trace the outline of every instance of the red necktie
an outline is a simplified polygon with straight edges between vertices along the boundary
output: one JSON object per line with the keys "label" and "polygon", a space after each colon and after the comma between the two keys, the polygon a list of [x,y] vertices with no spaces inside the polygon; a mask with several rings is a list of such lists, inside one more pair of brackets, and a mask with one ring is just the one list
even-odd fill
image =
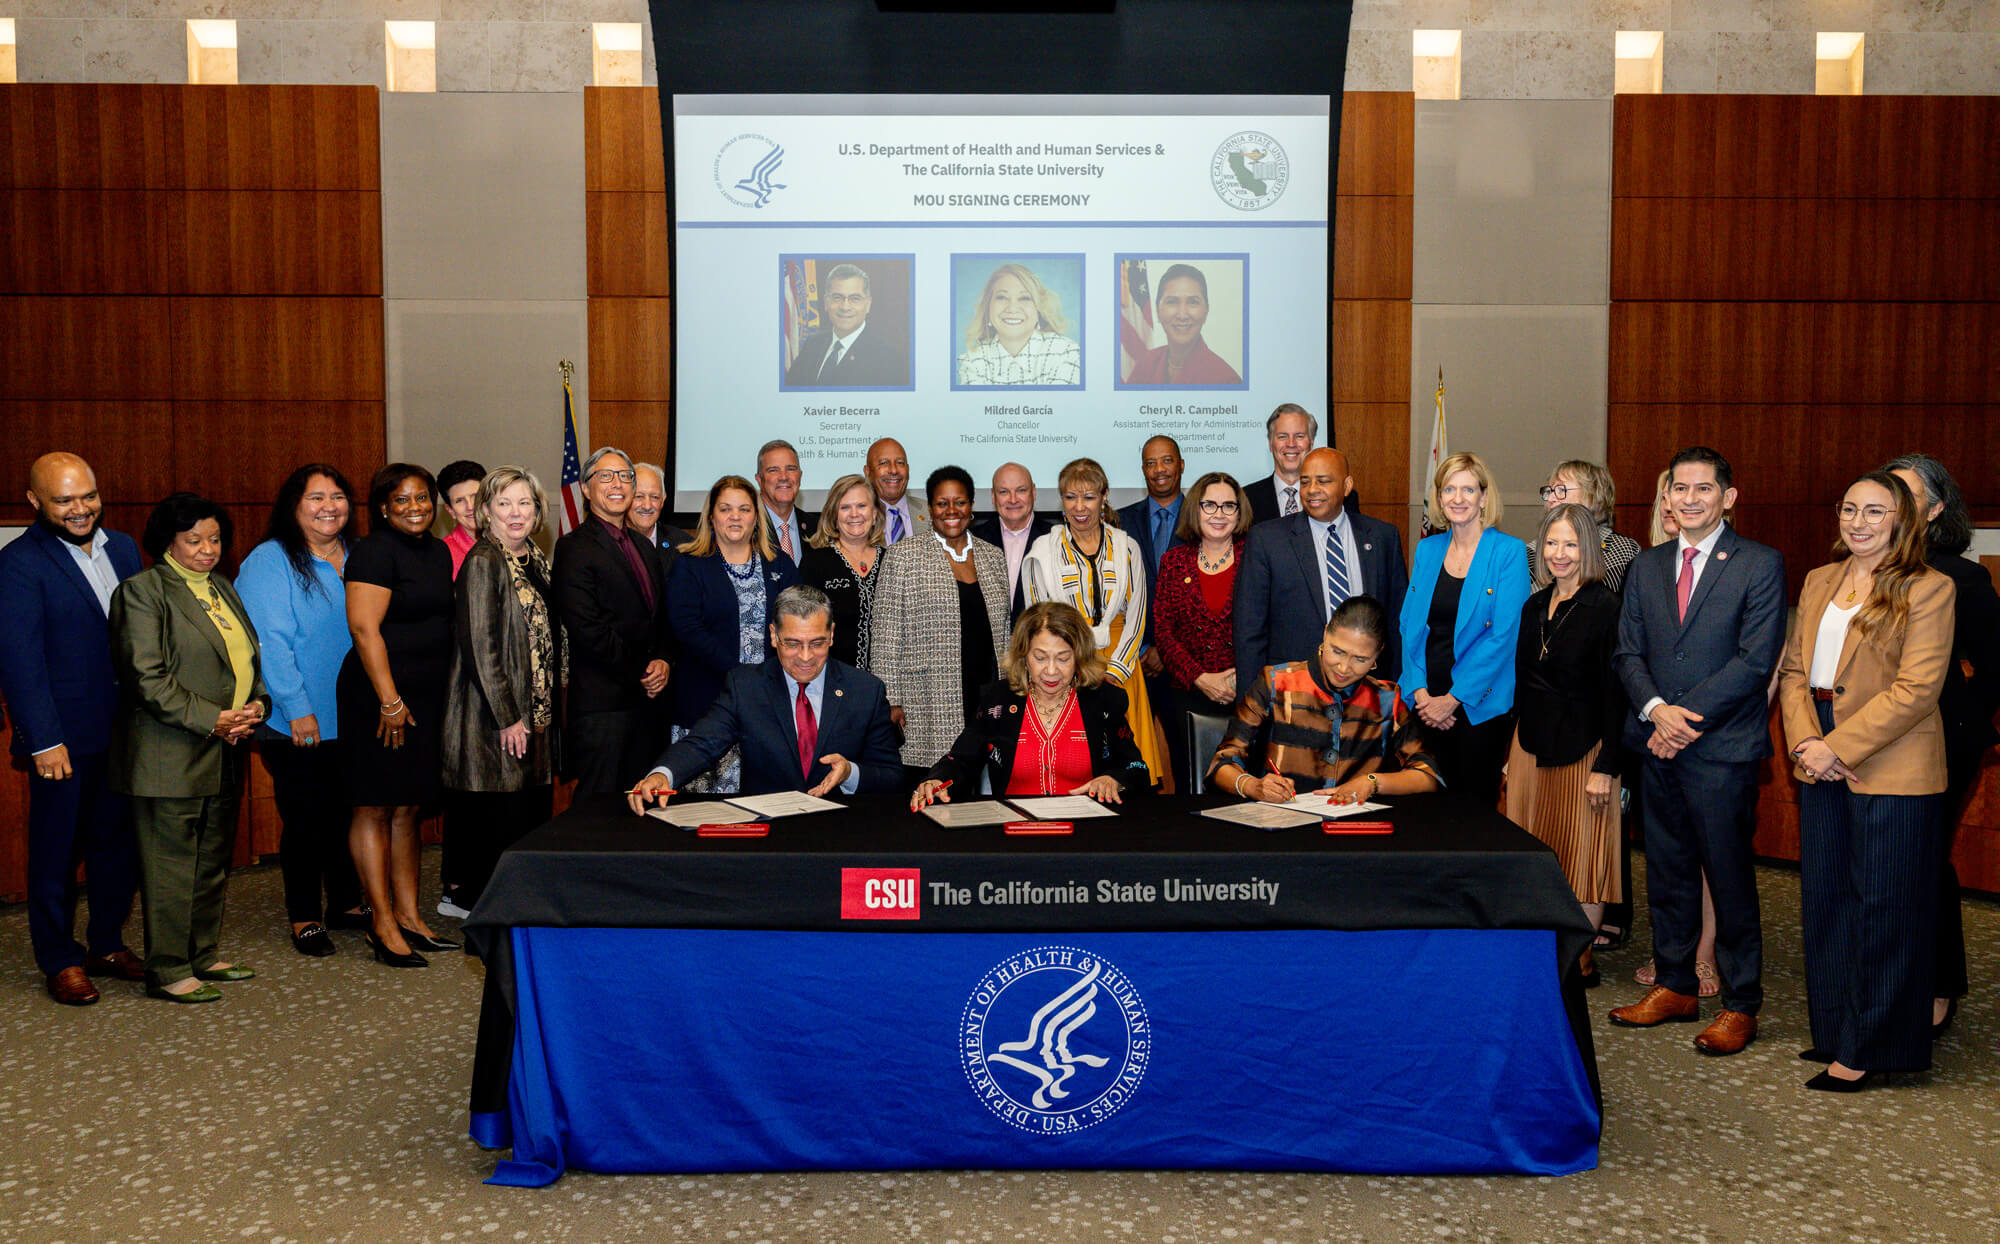
{"label": "red necktie", "polygon": [[1682,551],[1683,562],[1677,582],[1678,614],[1679,620],[1684,621],[1695,579],[1693,567],[1700,550],[1696,548],[1687,548]]}
{"label": "red necktie", "polygon": [[805,684],[800,683],[795,709],[796,724],[799,742],[799,753],[803,779],[809,779],[816,758],[817,744],[817,724],[811,703],[808,697]]}

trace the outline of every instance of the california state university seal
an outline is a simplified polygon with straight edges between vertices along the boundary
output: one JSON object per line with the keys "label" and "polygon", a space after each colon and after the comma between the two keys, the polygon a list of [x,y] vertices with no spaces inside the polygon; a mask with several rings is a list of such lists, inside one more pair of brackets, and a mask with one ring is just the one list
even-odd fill
{"label": "california state university seal", "polygon": [[1281,145],[1271,135],[1257,131],[1245,131],[1231,135],[1220,144],[1211,160],[1211,181],[1220,198],[1231,207],[1243,211],[1258,211],[1270,206],[1282,195],[1289,181],[1289,161]]}
{"label": "california state university seal", "polygon": [[1079,1131],[1111,1116],[1129,1102],[1143,1080],[1153,1050],[1151,1022],[1135,986],[1114,964],[1076,947],[1054,945],[1018,952],[989,970],[974,987],[963,1012],[959,1038],[961,1059],[970,1085],[982,1104],[1010,1125],[1035,1134],[1056,1135]]}

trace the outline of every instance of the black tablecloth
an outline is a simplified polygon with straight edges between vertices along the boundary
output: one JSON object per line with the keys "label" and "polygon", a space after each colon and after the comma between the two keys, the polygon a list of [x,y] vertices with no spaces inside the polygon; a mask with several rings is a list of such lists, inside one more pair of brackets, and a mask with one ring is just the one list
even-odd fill
{"label": "black tablecloth", "polygon": [[[998,826],[943,830],[896,798],[855,798],[840,810],[774,821],[766,838],[708,838],[633,814],[618,799],[585,800],[527,836],[505,854],[465,927],[470,945],[489,965],[473,1087],[474,1112],[502,1110],[513,1037],[512,972],[508,930],[520,926],[618,928],[642,927],[937,932],[1265,929],[1549,929],[1555,931],[1566,1009],[1593,1086],[1600,1089],[1577,965],[1594,932],[1548,847],[1493,811],[1444,793],[1404,799],[1382,815],[1395,829],[1384,836],[1328,836],[1315,824],[1273,833],[1196,815],[1216,798],[1153,797],[1127,802],[1114,818],[1078,819],[1072,836],[1009,836]],[[918,869],[921,914],[915,919],[842,919],[842,869]],[[940,901],[939,885],[970,898],[961,904]],[[1169,902],[1169,882],[1185,897]]]}

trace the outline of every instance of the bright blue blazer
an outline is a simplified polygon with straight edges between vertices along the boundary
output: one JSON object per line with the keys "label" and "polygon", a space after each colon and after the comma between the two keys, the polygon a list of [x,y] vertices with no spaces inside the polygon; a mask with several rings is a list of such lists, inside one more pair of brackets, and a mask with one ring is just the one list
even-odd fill
{"label": "bright blue blazer", "polygon": [[[1452,694],[1462,702],[1468,721],[1477,725],[1511,710],[1514,701],[1516,643],[1524,606],[1532,590],[1524,542],[1490,527],[1483,532],[1463,586],[1454,630]],[[1404,661],[1402,685],[1414,691],[1428,686],[1426,648],[1430,633],[1428,620],[1434,592],[1450,541],[1449,532],[1422,539],[1417,545],[1400,619]]]}

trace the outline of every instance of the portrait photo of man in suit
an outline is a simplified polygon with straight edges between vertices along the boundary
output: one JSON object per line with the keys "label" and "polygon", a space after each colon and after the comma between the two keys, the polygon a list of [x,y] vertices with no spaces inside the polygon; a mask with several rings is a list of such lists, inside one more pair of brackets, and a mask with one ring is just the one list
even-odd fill
{"label": "portrait photo of man in suit", "polygon": [[[821,326],[805,335],[784,371],[782,388],[908,388],[912,382],[908,336],[910,329],[907,284],[911,259],[870,259],[868,269],[854,262],[838,262],[828,268],[817,292]],[[875,316],[877,292],[900,308],[900,314]],[[889,293],[891,278],[903,280],[905,288]],[[794,312],[795,327],[804,313]]]}

